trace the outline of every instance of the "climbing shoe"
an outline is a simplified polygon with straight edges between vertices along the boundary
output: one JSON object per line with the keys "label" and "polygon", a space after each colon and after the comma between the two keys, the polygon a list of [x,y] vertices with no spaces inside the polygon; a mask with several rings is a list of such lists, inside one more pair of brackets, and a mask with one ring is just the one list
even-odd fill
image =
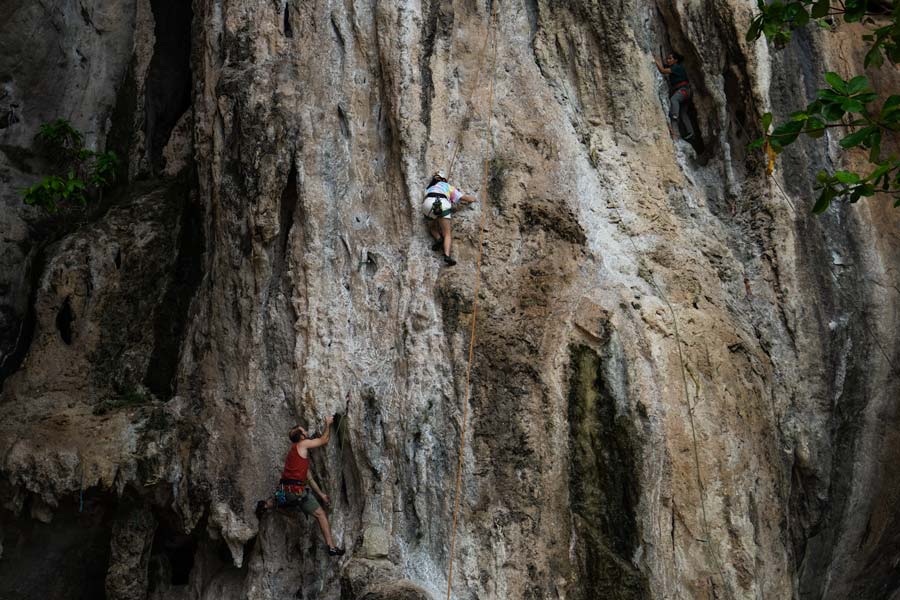
{"label": "climbing shoe", "polygon": [[442,249],[443,245],[443,238],[439,238],[441,239],[434,241],[434,242],[431,247],[432,251],[438,251]]}
{"label": "climbing shoe", "polygon": [[262,515],[266,512],[267,508],[267,504],[265,500],[261,500],[256,503],[255,513],[258,519],[261,519]]}
{"label": "climbing shoe", "polygon": [[341,556],[345,554],[345,550],[340,548],[334,547],[329,547],[328,552],[329,556]]}
{"label": "climbing shoe", "polygon": [[448,266],[453,266],[457,264],[457,260],[456,262],[451,256],[444,255],[443,259],[445,264]]}

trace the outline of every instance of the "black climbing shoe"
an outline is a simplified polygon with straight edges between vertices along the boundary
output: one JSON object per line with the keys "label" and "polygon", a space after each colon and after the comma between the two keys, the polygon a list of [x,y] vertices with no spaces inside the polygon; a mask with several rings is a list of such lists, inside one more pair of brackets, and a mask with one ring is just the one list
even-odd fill
{"label": "black climbing shoe", "polygon": [[266,501],[261,500],[256,503],[255,513],[258,519],[261,519],[262,515],[266,512],[267,508]]}
{"label": "black climbing shoe", "polygon": [[330,547],[328,550],[328,554],[331,556],[341,556],[345,554],[345,550],[340,548],[334,547]]}
{"label": "black climbing shoe", "polygon": [[439,238],[441,239],[434,241],[434,242],[431,247],[432,251],[438,251],[442,249],[443,245],[443,238]]}
{"label": "black climbing shoe", "polygon": [[444,255],[443,259],[446,265],[449,266],[453,266],[457,264],[457,260],[456,262],[451,256]]}

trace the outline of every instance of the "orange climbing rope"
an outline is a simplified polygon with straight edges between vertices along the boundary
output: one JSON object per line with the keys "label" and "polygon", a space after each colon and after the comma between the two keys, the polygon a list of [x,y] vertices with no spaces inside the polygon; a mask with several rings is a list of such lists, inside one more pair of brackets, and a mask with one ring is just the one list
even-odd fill
{"label": "orange climbing rope", "polygon": [[[494,80],[497,50],[496,31],[497,4],[495,1],[490,18],[490,37],[492,45],[491,76],[489,87],[489,102],[487,126],[485,132],[485,154],[483,170],[482,199],[482,209],[479,228],[479,241],[476,268],[470,338],[466,376],[466,393],[463,411],[458,458],[449,562],[447,585],[447,600],[451,599],[454,555],[458,523],[464,450],[465,448],[471,376],[477,328],[478,300],[481,281],[481,270],[488,195],[488,180],[492,145],[491,134],[494,100]],[[482,50],[483,54],[487,44],[487,38]],[[456,156],[455,152],[451,167]]]}

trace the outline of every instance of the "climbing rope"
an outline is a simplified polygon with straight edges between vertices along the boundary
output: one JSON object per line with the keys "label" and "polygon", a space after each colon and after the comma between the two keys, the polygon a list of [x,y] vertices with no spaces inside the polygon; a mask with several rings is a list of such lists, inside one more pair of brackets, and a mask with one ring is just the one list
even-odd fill
{"label": "climbing rope", "polygon": [[[697,399],[692,405],[688,383],[688,368],[682,349],[683,340],[680,333],[677,316],[672,305],[655,280],[655,276],[634,241],[634,235],[625,224],[622,214],[616,202],[612,201],[611,205],[615,211],[619,221],[625,229],[630,243],[640,263],[651,275],[648,282],[656,293],[666,306],[672,320],[676,343],[685,403],[691,432],[696,480],[699,489],[702,524],[705,536],[704,545],[714,566],[714,571],[721,579],[723,588],[728,589],[722,574],[722,563],[716,551],[712,546],[711,532],[706,507],[706,492],[701,475],[698,442],[693,414]],[[700,385],[694,379],[698,390]]]}
{"label": "climbing rope", "polygon": [[495,12],[493,9],[488,24],[489,29],[488,34],[484,38],[479,54],[476,70],[477,76],[475,83],[470,89],[468,96],[465,103],[465,111],[458,134],[455,140],[452,140],[454,147],[446,171],[447,179],[449,180],[459,152],[463,133],[467,125],[471,111],[473,98],[475,93],[480,87],[484,70],[484,63],[486,56],[486,52],[489,42],[492,41],[495,34]]}
{"label": "climbing rope", "polygon": [[[479,227],[479,240],[473,299],[473,310],[472,315],[465,388],[466,392],[461,427],[455,490],[447,585],[447,600],[451,599],[455,545],[458,527],[463,461],[466,439],[468,412],[471,390],[470,385],[477,329],[478,301],[481,282],[481,270],[484,241],[485,222],[487,213],[488,189],[488,182],[492,145],[491,135],[494,101],[494,84],[497,48],[496,36],[497,6],[496,1],[491,11],[489,36],[492,47],[492,54],[490,72],[488,120],[485,132],[485,156],[483,165],[482,202],[482,209]],[[482,52],[488,43],[486,39]]]}

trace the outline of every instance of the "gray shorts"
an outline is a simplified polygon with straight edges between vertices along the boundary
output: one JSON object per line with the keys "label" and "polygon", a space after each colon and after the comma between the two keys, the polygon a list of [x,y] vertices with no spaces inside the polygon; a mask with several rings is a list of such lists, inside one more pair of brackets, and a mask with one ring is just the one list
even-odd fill
{"label": "gray shorts", "polygon": [[298,508],[307,515],[311,515],[321,507],[314,494],[308,488],[301,494],[294,494],[286,491],[284,495],[285,500],[283,504],[279,503],[278,508]]}

